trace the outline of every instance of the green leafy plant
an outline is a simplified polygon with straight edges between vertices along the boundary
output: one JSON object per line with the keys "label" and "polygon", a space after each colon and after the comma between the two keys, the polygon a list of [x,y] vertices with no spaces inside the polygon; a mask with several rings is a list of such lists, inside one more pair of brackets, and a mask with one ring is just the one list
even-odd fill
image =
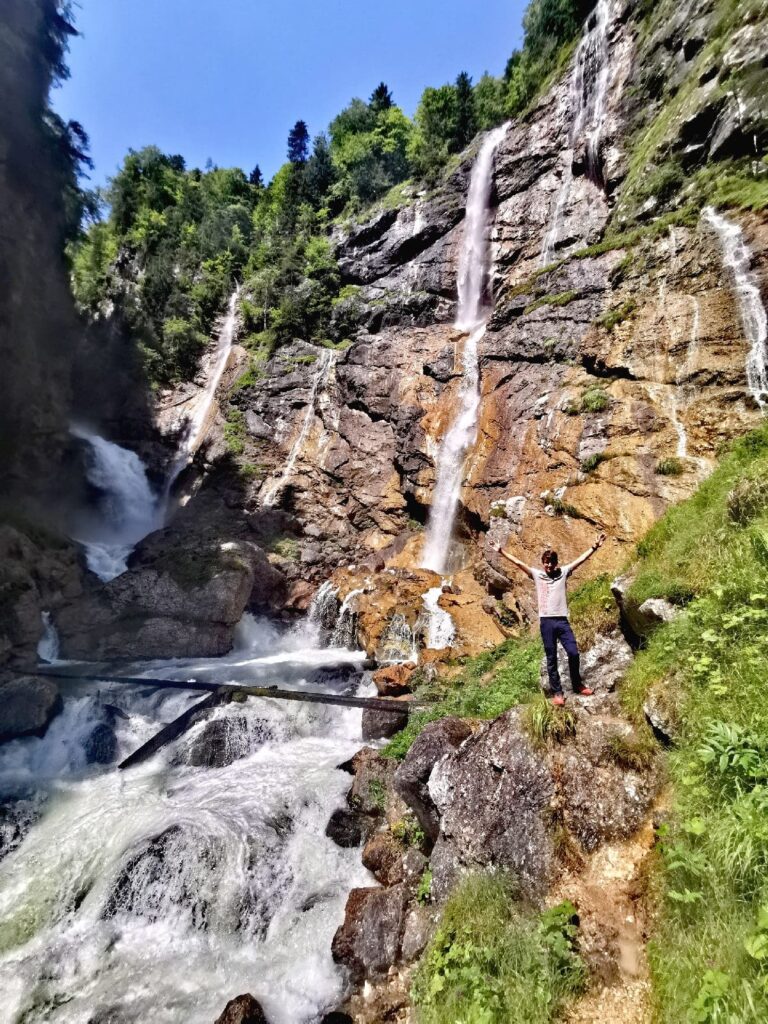
{"label": "green leafy plant", "polygon": [[423,873],[419,881],[416,891],[416,899],[420,904],[425,905],[431,901],[432,873],[431,868],[426,868]]}

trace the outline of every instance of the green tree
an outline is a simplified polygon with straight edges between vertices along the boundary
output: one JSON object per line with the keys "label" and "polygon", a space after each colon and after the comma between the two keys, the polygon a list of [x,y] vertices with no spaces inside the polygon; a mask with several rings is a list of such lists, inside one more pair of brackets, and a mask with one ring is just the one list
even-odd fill
{"label": "green tree", "polygon": [[455,122],[455,133],[449,144],[450,151],[455,152],[463,150],[476,134],[477,128],[473,90],[470,76],[465,72],[461,72],[457,77],[455,84],[456,107]]}
{"label": "green tree", "polygon": [[369,102],[370,109],[377,113],[388,109],[393,106],[393,100],[391,92],[383,80],[372,93]]}
{"label": "green tree", "polygon": [[256,188],[262,188],[264,184],[263,176],[259,165],[257,163],[249,175],[249,183]]}
{"label": "green tree", "polygon": [[288,159],[291,163],[300,165],[304,164],[307,160],[309,152],[309,134],[307,126],[303,120],[298,120],[289,133],[287,147],[288,155]]}
{"label": "green tree", "polygon": [[307,163],[304,174],[304,193],[307,200],[313,207],[318,208],[323,204],[331,187],[336,179],[335,169],[331,155],[328,139],[323,132],[315,137],[313,144],[313,152]]}
{"label": "green tree", "polygon": [[408,157],[416,175],[432,182],[448,159],[453,141],[456,137],[457,111],[456,87],[447,84],[438,88],[428,87],[423,92],[415,117],[416,129],[409,142]]}
{"label": "green tree", "polygon": [[503,122],[505,118],[505,109],[506,85],[504,79],[492,76],[486,72],[479,80],[474,87],[474,101],[476,122],[478,130],[488,130]]}

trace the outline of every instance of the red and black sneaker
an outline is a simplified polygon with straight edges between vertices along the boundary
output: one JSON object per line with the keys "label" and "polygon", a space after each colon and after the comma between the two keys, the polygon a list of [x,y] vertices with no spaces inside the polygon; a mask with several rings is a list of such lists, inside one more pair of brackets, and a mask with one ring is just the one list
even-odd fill
{"label": "red and black sneaker", "polygon": [[555,706],[564,706],[565,702],[565,697],[561,694],[555,694],[551,699],[551,703]]}
{"label": "red and black sneaker", "polygon": [[588,697],[594,695],[594,690],[590,688],[585,686],[575,691],[578,696]]}

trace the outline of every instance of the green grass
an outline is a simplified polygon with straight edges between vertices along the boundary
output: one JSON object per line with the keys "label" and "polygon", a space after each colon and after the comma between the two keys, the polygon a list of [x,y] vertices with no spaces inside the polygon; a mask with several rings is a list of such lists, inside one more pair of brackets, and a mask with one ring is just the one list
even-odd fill
{"label": "green grass", "polygon": [[437,931],[421,961],[411,989],[418,1024],[545,1024],[556,1019],[567,1003],[584,988],[587,973],[576,951],[577,927],[574,907],[568,901],[539,914],[517,902],[515,884],[504,874],[478,874],[465,877],[446,902]]}
{"label": "green grass", "polygon": [[683,615],[656,630],[630,668],[621,693],[627,710],[639,720],[643,701],[651,685],[660,687],[678,722],[676,745],[668,759],[674,793],[673,816],[662,832],[661,854],[653,882],[657,906],[656,925],[650,952],[656,1018],[663,1024],[684,1021],[762,1021],[768,1019],[768,916],[764,909],[768,903],[768,643],[768,489],[761,486],[768,477],[768,424],[735,443],[692,498],[669,511],[638,546],[638,572],[629,596],[637,601],[654,596],[687,602]]}
{"label": "green grass", "polygon": [[610,332],[619,324],[631,318],[639,306],[635,298],[631,298],[622,303],[606,311],[598,320],[598,323]]}
{"label": "green grass", "polygon": [[426,703],[424,708],[411,714],[407,726],[391,740],[382,752],[385,756],[402,759],[415,739],[429,722],[449,716],[470,718],[491,719],[526,700],[538,691],[539,666],[541,657],[541,645],[537,638],[526,637],[507,640],[492,651],[467,660],[455,677],[416,687],[415,700]]}
{"label": "green grass", "polygon": [[605,452],[598,452],[581,461],[580,468],[583,473],[591,473],[600,465],[604,462],[609,460],[612,456]]}
{"label": "green grass", "polygon": [[565,415],[581,415],[587,413],[598,413],[607,409],[610,403],[610,398],[606,391],[601,387],[597,386],[592,386],[586,390],[580,398],[575,402],[569,403],[564,409]]}
{"label": "green grass", "polygon": [[576,718],[570,709],[563,707],[559,708],[552,705],[551,701],[542,694],[538,694],[526,707],[523,714],[523,725],[534,746],[539,749],[552,744],[561,743],[575,735],[576,729]]}
{"label": "green grass", "polygon": [[228,450],[232,455],[236,456],[243,455],[245,448],[245,441],[247,435],[245,421],[245,415],[242,410],[234,406],[230,406],[227,412],[227,417],[224,427],[224,436],[226,445]]}
{"label": "green grass", "polygon": [[567,305],[579,297],[579,293],[575,291],[566,291],[566,292],[540,296],[525,307],[524,312],[526,315],[543,306],[556,306],[558,307]]}

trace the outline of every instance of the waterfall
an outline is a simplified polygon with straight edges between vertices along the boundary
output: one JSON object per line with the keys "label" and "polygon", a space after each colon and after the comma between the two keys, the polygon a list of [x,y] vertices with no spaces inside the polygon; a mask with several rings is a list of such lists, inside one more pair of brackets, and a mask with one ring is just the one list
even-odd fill
{"label": "waterfall", "polygon": [[[337,847],[324,833],[333,810],[344,805],[350,777],[337,768],[361,747],[361,711],[256,699],[219,707],[151,760],[124,773],[109,765],[87,763],[88,739],[109,720],[120,759],[201,697],[196,693],[161,689],[147,686],[89,685],[86,695],[68,686],[63,710],[44,736],[0,745],[0,799],[39,798],[40,812],[0,863],[0,982],[6,1019],[71,1024],[119,1019],[122,1024],[212,1024],[232,996],[249,991],[261,1001],[272,1024],[309,1024],[339,1004],[346,980],[332,959],[331,946],[350,888],[370,884],[358,849]],[[146,677],[197,678],[350,693],[360,689],[362,652],[347,652],[348,666],[336,672],[340,652],[314,648],[311,625],[288,630],[247,615],[237,633],[237,648],[226,658],[157,662],[140,666]]]}
{"label": "waterfall", "polygon": [[326,382],[336,359],[336,353],[330,350],[325,350],[321,355],[318,361],[318,369],[312,381],[309,398],[303,416],[300,429],[294,441],[280,475],[275,481],[265,484],[262,494],[262,505],[269,507],[274,506],[283,489],[290,480],[297,460],[302,453],[310,432],[314,420],[318,394],[322,385]]}
{"label": "waterfall", "polygon": [[458,397],[458,412],[442,441],[436,462],[436,482],[422,556],[422,567],[441,573],[446,568],[461,491],[465,460],[476,439],[478,412],[480,401],[478,345],[485,333],[485,321],[490,310],[490,284],[489,207],[495,151],[505,136],[509,126],[505,124],[488,134],[477,156],[471,175],[457,277],[459,299],[456,327],[469,334],[464,344],[462,358],[462,381]]}
{"label": "waterfall", "polygon": [[724,263],[732,276],[744,333],[750,347],[746,362],[747,383],[751,396],[762,410],[768,409],[768,319],[756,277],[751,269],[752,256],[744,240],[741,228],[710,207],[705,207],[701,215],[717,234],[723,254]]}
{"label": "waterfall", "polygon": [[607,39],[607,32],[611,0],[598,0],[594,12],[587,20],[576,52],[568,89],[568,109],[570,120],[563,173],[544,241],[541,257],[541,267],[550,265],[559,238],[563,216],[573,181],[573,166],[574,151],[580,140],[584,140],[587,177],[597,185],[601,185],[599,146],[604,123],[607,93],[610,77],[610,64]]}
{"label": "waterfall", "polygon": [[451,646],[455,633],[455,627],[451,615],[439,606],[439,599],[443,592],[444,581],[439,585],[426,591],[422,597],[423,604],[426,612],[425,645],[426,649],[443,649]]}
{"label": "waterfall", "polygon": [[357,597],[365,592],[365,587],[351,590],[343,600],[339,609],[338,616],[330,641],[330,646],[336,648],[350,648],[356,645],[356,625],[357,611],[355,607]]}
{"label": "waterfall", "polygon": [[204,439],[210,427],[211,414],[215,407],[216,393],[230,355],[237,327],[238,305],[241,286],[237,285],[232,293],[218,333],[216,345],[210,358],[205,387],[186,407],[186,422],[176,455],[171,463],[165,486],[165,503],[168,503],[171,490],[178,477],[191,461],[197,449]]}
{"label": "waterfall", "polygon": [[86,477],[98,493],[98,515],[85,517],[73,538],[84,546],[88,567],[103,581],[108,581],[125,571],[128,559],[136,544],[148,534],[162,525],[162,507],[148,480],[144,465],[136,453],[107,440],[83,426],[72,426],[71,433],[86,444]]}
{"label": "waterfall", "polygon": [[51,615],[49,611],[43,611],[41,614],[43,625],[43,635],[38,643],[36,652],[40,661],[52,663],[58,660],[60,644],[58,632],[51,619]]}

